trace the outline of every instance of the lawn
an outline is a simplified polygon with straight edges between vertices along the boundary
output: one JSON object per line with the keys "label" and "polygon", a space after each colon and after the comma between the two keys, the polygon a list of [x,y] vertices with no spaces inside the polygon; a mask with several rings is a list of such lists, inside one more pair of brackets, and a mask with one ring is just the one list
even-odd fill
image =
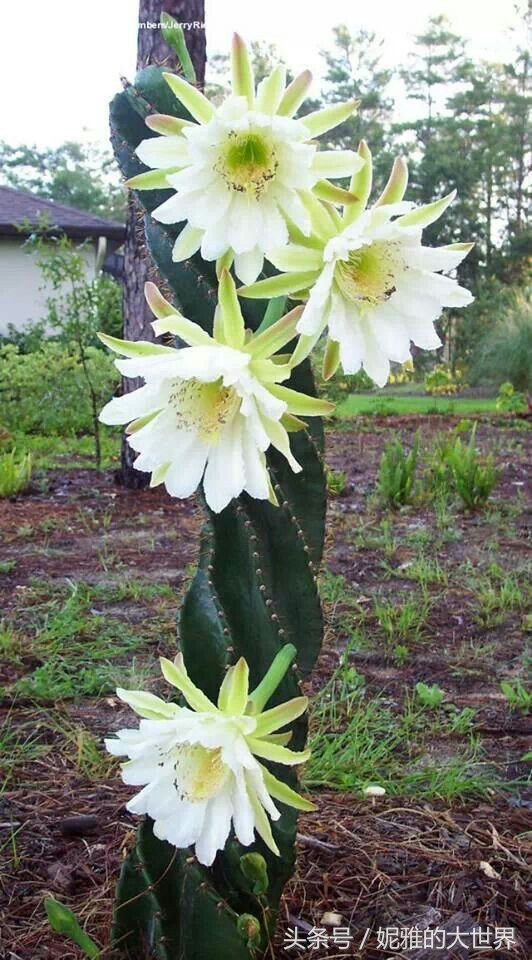
{"label": "lawn", "polygon": [[478,397],[420,396],[381,392],[373,394],[351,394],[344,401],[340,402],[334,415],[343,418],[372,414],[389,416],[394,415],[452,415],[468,417],[478,414],[497,414],[496,397]]}
{"label": "lawn", "polygon": [[[390,512],[375,495],[378,466],[386,441],[399,436],[407,446],[419,427],[423,456],[456,421],[435,416],[407,422],[402,418],[356,423],[328,432],[327,453],[331,489],[326,557],[319,577],[326,627],[324,648],[306,691],[312,695],[311,732],[312,757],[303,773],[303,786],[317,804],[316,812],[299,817],[298,869],[284,896],[278,940],[270,955],[276,960],[295,955],[283,948],[283,936],[293,917],[318,928],[326,911],[339,914],[356,944],[371,929],[363,960],[382,960],[376,938],[377,927],[437,923],[471,928],[475,924],[514,928],[517,946],[506,956],[525,960],[527,827],[531,797],[528,765],[531,655],[525,636],[530,623],[525,539],[530,434],[524,421],[479,419],[476,438],[483,451],[491,451],[502,473],[486,509],[467,515],[454,500],[421,498]],[[105,946],[115,882],[136,823],[123,807],[131,792],[119,780],[116,761],[103,752],[103,736],[130,723],[129,712],[113,693],[116,684],[162,692],[156,657],[175,655],[175,616],[197,559],[201,509],[194,501],[172,501],[162,488],[131,492],[115,484],[117,445],[106,450],[107,468],[99,473],[89,466],[87,444],[35,440],[36,471],[33,489],[24,497],[0,501],[1,704],[0,739],[2,750],[0,848],[5,941],[20,960],[49,957],[78,960],[82,953],[48,930],[41,901],[48,892],[70,906],[92,937]],[[370,783],[385,787],[386,797],[369,801],[363,792]],[[74,828],[69,817],[85,816]]]}

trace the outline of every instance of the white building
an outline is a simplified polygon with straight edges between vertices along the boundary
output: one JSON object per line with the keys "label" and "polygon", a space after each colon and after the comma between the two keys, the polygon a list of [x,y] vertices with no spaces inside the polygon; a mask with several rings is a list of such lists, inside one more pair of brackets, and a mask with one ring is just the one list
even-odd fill
{"label": "white building", "polygon": [[22,223],[36,228],[44,215],[52,227],[56,227],[72,239],[81,243],[85,241],[84,256],[86,260],[88,276],[93,276],[108,257],[113,255],[123,242],[125,235],[125,226],[93,215],[16,189],[0,186],[0,334],[7,334],[10,323],[19,330],[29,322],[42,319],[45,312],[45,302],[49,292],[43,287],[42,275],[36,264],[34,255],[24,246],[25,232],[19,228]]}

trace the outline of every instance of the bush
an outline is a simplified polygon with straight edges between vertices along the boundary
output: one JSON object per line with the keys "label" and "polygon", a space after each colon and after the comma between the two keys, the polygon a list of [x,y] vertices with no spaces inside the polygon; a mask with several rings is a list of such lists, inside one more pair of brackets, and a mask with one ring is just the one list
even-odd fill
{"label": "bush", "polygon": [[525,395],[521,392],[515,390],[511,382],[507,381],[500,385],[496,402],[496,408],[502,412],[515,413],[521,413],[526,411],[527,405]]}
{"label": "bush", "polygon": [[442,363],[435,366],[426,376],[424,382],[425,392],[433,396],[437,396],[442,395],[444,396],[456,394],[463,385],[463,374],[461,370],[457,368],[453,372],[447,364]]}
{"label": "bush", "polygon": [[[44,341],[38,351],[24,354],[13,343],[0,348],[0,405],[3,426],[14,431],[60,435],[92,432],[92,406],[79,354],[75,345],[67,347],[52,341]],[[113,393],[118,376],[110,356],[99,347],[87,347],[86,360],[99,407],[103,405]]]}
{"label": "bush", "polygon": [[419,433],[415,437],[413,446],[409,453],[405,453],[401,441],[397,439],[386,444],[384,452],[381,459],[377,486],[380,496],[392,507],[396,508],[406,503],[412,496],[419,449]]}
{"label": "bush", "polygon": [[24,491],[29,485],[31,479],[32,469],[32,465],[31,454],[25,454],[18,460],[14,449],[6,454],[0,455],[0,497],[3,498],[13,496]]}
{"label": "bush", "polygon": [[532,391],[532,315],[530,289],[515,294],[505,313],[479,343],[471,367],[471,381],[476,382],[488,381],[498,385],[509,381],[515,389],[526,393]]}

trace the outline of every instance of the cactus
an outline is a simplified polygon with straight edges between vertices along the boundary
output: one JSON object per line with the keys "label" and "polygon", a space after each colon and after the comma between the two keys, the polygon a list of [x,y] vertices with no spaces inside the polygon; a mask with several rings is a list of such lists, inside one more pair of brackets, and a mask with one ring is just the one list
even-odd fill
{"label": "cactus", "polygon": [[[310,418],[307,429],[292,434],[292,449],[303,470],[295,475],[283,457],[270,448],[268,463],[279,506],[243,495],[217,515],[206,509],[198,568],[184,602],[180,617],[179,642],[190,678],[211,698],[215,698],[227,667],[244,655],[249,664],[251,685],[258,684],[280,647],[290,641],[297,649],[296,665],[279,686],[270,705],[298,695],[299,682],[313,668],[322,640],[322,616],[315,578],[323,547],[326,493],[322,454],[323,435],[320,419]],[[136,843],[125,862],[118,885],[112,942],[118,956],[139,960],[150,958],[204,960],[215,955],[221,960],[245,960],[260,955],[271,941],[281,893],[293,870],[296,812],[281,804],[282,816],[272,828],[281,856],[276,858],[259,839],[250,849],[230,840],[211,868],[202,867],[191,855],[155,838],[149,818],[140,826]],[[164,190],[143,190],[138,197],[145,209],[145,229],[148,248],[180,311],[211,333],[217,292],[216,268],[196,255],[184,263],[173,263],[170,251],[180,228],[160,225],[150,219],[150,212],[167,197]],[[133,150],[149,134],[143,120],[148,114],[161,113],[188,118],[156,67],[150,66],[139,73],[134,84],[116,96],[111,105],[112,143],[123,174],[130,179],[143,170]],[[271,322],[281,303],[246,299],[242,305],[247,327],[254,330]],[[308,394],[315,393],[308,360],[295,369],[289,385]],[[293,724],[293,746],[299,750],[307,737],[304,719]],[[274,773],[294,785],[295,773],[279,768]]]}

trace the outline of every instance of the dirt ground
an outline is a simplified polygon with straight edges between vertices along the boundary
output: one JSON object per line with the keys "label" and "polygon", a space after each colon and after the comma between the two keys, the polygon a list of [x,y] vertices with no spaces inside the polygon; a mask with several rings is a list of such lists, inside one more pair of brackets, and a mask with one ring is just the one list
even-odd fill
{"label": "dirt ground", "polygon": [[[491,450],[502,473],[487,510],[469,515],[454,505],[438,514],[429,498],[391,514],[377,500],[374,486],[385,441],[398,435],[408,444],[419,427],[425,451],[432,449],[436,435],[453,427],[451,418],[373,418],[360,418],[357,428],[331,430],[326,455],[328,467],[345,475],[342,492],[330,499],[323,593],[326,611],[325,648],[308,688],[316,696],[344,658],[364,681],[364,697],[385,704],[393,724],[419,681],[441,686],[455,715],[470,708],[478,762],[494,783],[450,798],[435,791],[404,795],[389,788],[385,797],[371,801],[359,790],[313,789],[317,812],[299,817],[298,871],[285,892],[277,941],[270,957],[439,958],[469,957],[527,958],[530,954],[530,851],[532,796],[525,757],[532,750],[530,718],[507,702],[499,681],[525,678],[530,662],[524,634],[531,621],[525,607],[530,433],[520,424],[479,420],[476,439],[483,450]],[[75,610],[91,638],[90,624],[104,613],[116,623],[117,668],[149,672],[158,653],[174,653],[175,615],[196,559],[201,512],[193,501],[172,501],[162,489],[131,493],[116,484],[113,473],[81,469],[50,472],[29,495],[0,503],[0,624],[6,653],[0,665],[0,741],[5,769],[0,774],[0,960],[73,960],[83,954],[48,929],[42,898],[49,893],[71,906],[90,936],[105,947],[115,882],[136,825],[123,806],[130,794],[100,750],[102,737],[130,719],[109,688],[97,696],[36,697],[22,682],[43,668],[43,644],[57,650],[57,613],[66,594],[83,582],[88,601]],[[397,947],[383,944],[383,929],[416,927],[463,931],[465,941],[431,951],[413,942]],[[435,723],[428,711],[426,756],[414,762],[442,764],[467,740],[459,724]],[[387,633],[374,599],[392,606],[423,595],[427,615],[416,622],[414,638],[396,624]],[[513,947],[475,947],[473,930],[480,928],[512,928]],[[135,630],[143,637],[124,652],[121,646]],[[293,929],[305,946],[288,948]],[[323,930],[327,945],[315,946],[316,928]],[[333,929],[349,928],[345,945]],[[73,823],[67,819],[80,814],[90,818]],[[366,639],[353,644],[353,630]],[[472,781],[478,771],[471,760]]]}

